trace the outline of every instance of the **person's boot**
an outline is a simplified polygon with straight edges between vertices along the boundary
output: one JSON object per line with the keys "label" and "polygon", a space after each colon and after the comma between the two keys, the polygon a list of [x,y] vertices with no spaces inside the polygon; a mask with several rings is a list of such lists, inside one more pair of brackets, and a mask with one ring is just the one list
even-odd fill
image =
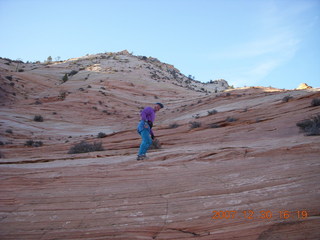
{"label": "person's boot", "polygon": [[147,158],[147,156],[145,155],[138,155],[137,160],[137,161],[142,160],[148,159]]}

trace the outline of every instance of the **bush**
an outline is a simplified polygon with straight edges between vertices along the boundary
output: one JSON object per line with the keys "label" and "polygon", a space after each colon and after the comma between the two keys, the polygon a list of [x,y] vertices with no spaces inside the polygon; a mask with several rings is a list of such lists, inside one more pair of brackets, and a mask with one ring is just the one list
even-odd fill
{"label": "bush", "polygon": [[59,94],[58,98],[60,99],[58,100],[65,100],[66,96],[67,96],[67,92],[65,91],[60,91]]}
{"label": "bush", "polygon": [[196,119],[200,118],[200,114],[197,114],[192,116],[193,117]]}
{"label": "bush", "polygon": [[313,107],[318,106],[320,106],[320,98],[314,98],[311,103],[312,108]]}
{"label": "bush", "polygon": [[95,141],[93,144],[88,143],[85,141],[81,141],[81,142],[77,144],[70,148],[70,150],[68,152],[69,154],[84,153],[98,151],[104,151],[104,147],[103,149],[102,144],[101,142],[96,143]]}
{"label": "bush", "polygon": [[36,115],[36,117],[35,115],[33,120],[37,122],[43,122],[44,120],[42,116],[40,115]]}
{"label": "bush", "polygon": [[63,83],[67,82],[68,80],[68,74],[66,73],[62,79]]}
{"label": "bush", "polygon": [[283,103],[287,102],[294,97],[291,97],[293,96],[288,95],[284,97],[283,97],[282,101]]}
{"label": "bush", "polygon": [[208,127],[213,128],[219,128],[222,126],[219,124],[213,123],[208,125],[210,126]]}
{"label": "bush", "polygon": [[212,111],[208,111],[208,115],[211,116],[209,115],[213,115],[217,113],[217,110],[210,110]]}
{"label": "bush", "polygon": [[228,118],[224,121],[228,122],[232,122],[237,121],[237,119],[232,117],[226,117]]}
{"label": "bush", "polygon": [[50,55],[47,59],[47,63],[51,63],[52,61],[52,57]]}
{"label": "bush", "polygon": [[11,129],[7,129],[6,132],[6,133],[13,134],[13,131]]}
{"label": "bush", "polygon": [[97,137],[100,138],[105,138],[107,135],[105,133],[101,132],[99,132]]}
{"label": "bush", "polygon": [[201,127],[201,123],[199,122],[193,121],[195,122],[191,122],[189,123],[190,125],[190,129],[198,128]]}
{"label": "bush", "polygon": [[78,73],[78,71],[74,70],[72,70],[68,75],[68,76],[72,76]]}
{"label": "bush", "polygon": [[320,114],[318,114],[310,119],[306,119],[299,122],[295,125],[298,126],[301,130],[301,131],[305,132],[306,137],[307,136],[311,136],[320,135]]}
{"label": "bush", "polygon": [[43,146],[43,145],[42,141],[38,141],[28,140],[27,142],[26,140],[25,146],[32,147],[39,147]]}
{"label": "bush", "polygon": [[151,145],[150,145],[149,149],[161,149],[161,145],[159,140],[158,139],[154,139],[156,140],[153,140]]}
{"label": "bush", "polygon": [[169,129],[178,128],[180,125],[176,123],[171,124],[169,125]]}

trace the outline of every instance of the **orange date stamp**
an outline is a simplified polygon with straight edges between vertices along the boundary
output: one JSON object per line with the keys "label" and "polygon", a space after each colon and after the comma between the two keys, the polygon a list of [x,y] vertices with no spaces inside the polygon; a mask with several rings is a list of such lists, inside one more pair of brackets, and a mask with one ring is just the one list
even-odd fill
{"label": "orange date stamp", "polygon": [[276,211],[264,210],[260,211],[248,210],[241,211],[233,210],[215,210],[217,211],[212,211],[212,217],[210,217],[214,220],[229,219],[239,219],[241,218],[250,220],[259,219],[269,220],[274,219],[286,220],[287,219],[307,219],[309,215],[308,211],[306,210],[290,211],[286,210]]}

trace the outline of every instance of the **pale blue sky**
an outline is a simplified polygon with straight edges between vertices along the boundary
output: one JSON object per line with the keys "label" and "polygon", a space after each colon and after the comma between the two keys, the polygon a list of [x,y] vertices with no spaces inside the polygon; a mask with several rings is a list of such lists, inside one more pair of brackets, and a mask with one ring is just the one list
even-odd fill
{"label": "pale blue sky", "polygon": [[292,89],[305,82],[314,87],[320,87],[320,0],[103,0],[0,0],[0,57],[30,61],[45,61],[49,55],[54,59],[59,56],[62,60],[96,53],[120,51],[126,49],[136,55],[152,56],[162,61],[173,65],[186,75],[192,75],[197,80],[204,82],[222,78],[237,87],[246,86],[271,86],[281,88]]}

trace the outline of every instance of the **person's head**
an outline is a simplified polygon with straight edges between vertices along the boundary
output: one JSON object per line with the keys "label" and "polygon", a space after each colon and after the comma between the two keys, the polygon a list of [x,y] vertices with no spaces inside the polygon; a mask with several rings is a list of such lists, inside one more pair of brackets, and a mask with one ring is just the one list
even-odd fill
{"label": "person's head", "polygon": [[165,106],[161,103],[156,103],[154,107],[154,108],[155,111],[159,111],[160,109],[164,107]]}

